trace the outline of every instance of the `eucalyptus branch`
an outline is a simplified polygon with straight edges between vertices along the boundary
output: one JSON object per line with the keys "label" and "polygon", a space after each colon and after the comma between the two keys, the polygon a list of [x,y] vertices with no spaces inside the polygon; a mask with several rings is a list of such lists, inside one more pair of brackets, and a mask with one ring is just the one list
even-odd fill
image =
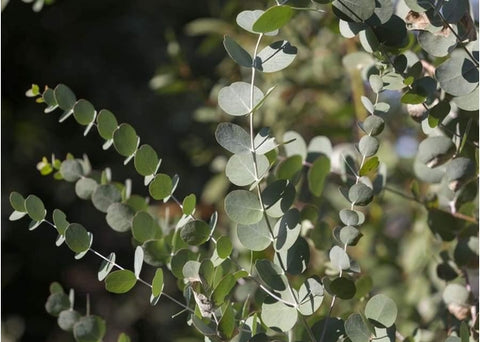
{"label": "eucalyptus branch", "polygon": [[[116,263],[111,261],[111,260],[92,248],[90,246],[88,250],[94,254],[105,261],[111,264],[115,267],[120,270],[125,270],[125,268],[120,265]],[[188,312],[194,313],[194,310],[177,300],[166,293],[162,291],[160,295],[164,296],[171,301],[180,306],[184,309],[190,311]],[[139,277],[137,277],[137,280],[141,283],[150,288],[152,288],[152,285]],[[49,221],[44,219],[43,221],[49,225],[56,230],[57,230],[57,228],[55,224]]]}

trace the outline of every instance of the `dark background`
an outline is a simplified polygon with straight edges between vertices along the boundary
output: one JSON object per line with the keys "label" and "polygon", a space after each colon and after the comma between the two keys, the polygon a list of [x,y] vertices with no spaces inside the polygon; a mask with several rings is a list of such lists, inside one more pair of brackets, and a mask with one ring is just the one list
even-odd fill
{"label": "dark background", "polygon": [[[152,310],[148,303],[149,294],[146,288],[137,285],[132,296],[111,296],[95,278],[100,259],[90,254],[78,263],[66,246],[54,247],[55,232],[45,224],[32,232],[27,231],[28,219],[9,223],[10,207],[7,200],[10,192],[17,191],[24,195],[35,194],[42,198],[49,212],[58,207],[67,213],[70,222],[80,222],[94,232],[96,248],[107,254],[114,249],[121,264],[132,266],[133,256],[129,238],[120,234],[109,234],[103,215],[94,210],[90,202],[76,199],[72,184],[56,181],[51,176],[43,177],[36,169],[36,163],[53,153],[62,160],[69,151],[77,157],[87,153],[94,168],[112,167],[114,181],[132,177],[135,193],[146,194],[142,179],[136,176],[132,163],[121,168],[122,160],[115,152],[101,150],[102,139],[94,132],[83,138],[82,129],[71,118],[62,124],[57,123],[59,112],[43,114],[44,107],[25,97],[25,92],[33,83],[55,87],[59,82],[68,85],[78,97],[88,99],[97,109],[106,108],[115,113],[119,122],[128,122],[134,126],[143,143],[151,144],[163,160],[161,172],[181,174],[179,193],[198,193],[210,173],[207,166],[192,166],[190,156],[180,142],[188,132],[194,131],[203,139],[213,139],[209,127],[204,127],[192,120],[193,109],[204,104],[210,88],[217,78],[214,67],[225,55],[221,43],[207,54],[196,53],[202,38],[185,35],[184,25],[198,17],[220,16],[225,1],[131,0],[59,0],[35,14],[29,5],[19,0],[11,0],[2,13],[2,281],[2,337],[6,339],[17,336],[20,341],[64,341],[73,340],[70,334],[60,331],[54,319],[46,313],[44,307],[50,282],[59,281],[65,289],[76,288],[76,307],[80,312],[84,308],[86,292],[91,294],[92,313],[102,315],[108,322],[107,341],[115,340],[120,331],[125,331],[138,341],[182,341],[179,336],[191,334],[186,328],[184,315],[172,320],[170,316],[181,309],[162,298],[160,310]],[[178,64],[173,63],[167,52],[167,36],[181,47],[188,78],[205,80],[201,88],[161,96],[148,86],[159,67],[175,70]],[[175,293],[176,286],[172,283],[170,293]]]}

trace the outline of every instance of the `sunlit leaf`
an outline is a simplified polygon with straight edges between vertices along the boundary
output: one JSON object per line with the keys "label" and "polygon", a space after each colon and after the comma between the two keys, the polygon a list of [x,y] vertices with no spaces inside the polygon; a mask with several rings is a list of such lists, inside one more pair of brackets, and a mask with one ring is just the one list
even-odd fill
{"label": "sunlit leaf", "polygon": [[283,5],[281,6],[275,6],[271,7],[262,14],[260,16],[253,25],[252,29],[256,32],[262,32],[262,33],[274,31],[280,28],[286,24],[290,19],[293,16],[294,12],[292,8],[288,6]]}
{"label": "sunlit leaf", "polygon": [[263,215],[263,210],[259,201],[256,195],[248,191],[244,190],[234,190],[228,194],[225,198],[225,210],[228,216],[235,222],[246,225],[254,224],[260,221]]}
{"label": "sunlit leaf", "polygon": [[129,270],[118,270],[109,274],[105,279],[105,287],[107,291],[118,294],[125,293],[131,290],[135,285],[137,281],[137,278],[133,272]]}

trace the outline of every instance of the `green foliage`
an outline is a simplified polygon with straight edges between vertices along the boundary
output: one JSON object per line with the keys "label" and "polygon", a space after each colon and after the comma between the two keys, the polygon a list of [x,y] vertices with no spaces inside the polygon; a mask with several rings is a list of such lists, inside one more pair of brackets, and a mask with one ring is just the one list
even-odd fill
{"label": "green foliage", "polygon": [[[470,328],[475,334],[474,317],[469,317],[473,293],[470,275],[478,266],[478,215],[472,214],[479,204],[476,186],[478,163],[478,138],[470,129],[479,125],[474,100],[478,93],[478,51],[462,22],[471,20],[465,0],[454,6],[451,1],[405,1],[407,13],[403,19],[390,0],[336,0],[324,9],[335,16],[325,19],[313,2],[285,1],[263,10],[244,10],[236,16],[237,25],[247,32],[225,34],[222,42],[229,57],[239,67],[241,79],[217,88],[219,108],[239,124],[221,121],[214,132],[217,142],[231,155],[225,159],[222,182],[245,188],[226,189],[209,223],[197,212],[204,199],[190,193],[180,201],[174,194],[181,177],[158,172],[162,161],[151,145],[141,143],[134,126],[118,122],[114,114],[104,109],[97,112],[91,103],[78,97],[63,83],[41,92],[35,84],[26,94],[48,104],[45,113],[61,108],[60,122],[72,115],[87,133],[95,125],[106,150],[112,145],[127,165],[131,158],[153,201],[173,202],[181,208],[177,218],[159,217],[149,199],[131,193],[131,182],[113,182],[110,170],[92,170],[87,158],[77,159],[70,155],[63,161],[43,159],[38,168],[44,176],[56,170],[65,182],[75,182],[75,193],[103,213],[112,231],[130,234],[135,248],[133,272],[117,264],[114,252],[106,257],[92,249],[93,235],[79,223],[69,223],[64,213],[55,208],[52,223],[46,220],[47,211],[40,197],[10,193],[11,221],[27,215],[32,219],[30,230],[44,222],[55,228],[59,235],[57,246],[64,241],[79,259],[90,250],[103,259],[97,276],[109,292],[120,294],[130,291],[138,282],[151,286],[150,304],[156,305],[162,297],[173,301],[188,313],[188,322],[210,341],[229,340],[242,341],[291,340],[368,342],[374,340],[395,342],[397,323],[405,335],[435,319],[448,320],[452,314],[460,323],[443,330],[457,330],[461,338],[434,331],[433,339],[468,341]],[[300,97],[301,93],[269,73],[284,71],[287,81],[309,89],[315,106],[321,106],[311,69],[304,69],[309,49],[316,49],[302,26],[287,25],[297,20],[306,25],[328,19],[349,42],[342,63],[352,82],[352,100],[358,126],[341,138],[357,137],[346,146],[329,136],[319,135],[315,127],[307,134],[275,122],[284,103],[277,98]],[[387,186],[387,172],[395,172],[388,162],[392,149],[386,137],[401,128],[392,122],[391,109],[396,107],[392,97],[407,105],[411,116],[422,123],[422,137],[412,168],[419,181],[412,184],[413,198]],[[72,332],[76,341],[102,341],[106,325],[100,317],[73,311],[73,300],[56,284],[46,304],[47,311],[58,318],[59,327]],[[387,215],[398,205],[385,191],[416,202],[428,210],[424,219],[433,234],[427,235],[409,221],[409,242]],[[182,302],[165,293],[164,270],[170,270],[185,298]],[[156,268],[151,284],[140,278],[144,262]],[[405,269],[405,279],[419,274],[418,283],[395,284],[400,267]],[[422,322],[404,318],[410,311],[422,317]],[[449,314],[438,311],[440,294]],[[261,42],[281,32],[282,38],[273,42]],[[303,100],[297,111],[307,110],[311,104]],[[351,120],[335,112],[350,128]],[[368,253],[378,253],[377,258],[363,258]],[[254,48],[246,43],[254,34]],[[287,73],[292,63],[297,74]],[[438,188],[428,188],[428,183],[438,183]],[[120,335],[118,341],[130,340],[126,335]],[[421,294],[411,294],[412,289],[421,289]],[[257,127],[269,123],[276,128]],[[416,335],[401,340],[418,340]],[[414,36],[406,30],[421,31]],[[427,329],[438,329],[437,322]],[[356,51],[361,46],[366,52]]]}

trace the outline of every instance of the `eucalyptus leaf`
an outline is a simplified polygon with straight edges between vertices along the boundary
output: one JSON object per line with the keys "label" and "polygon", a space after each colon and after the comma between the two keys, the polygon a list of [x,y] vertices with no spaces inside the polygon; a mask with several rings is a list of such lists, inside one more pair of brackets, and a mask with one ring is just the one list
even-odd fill
{"label": "eucalyptus leaf", "polygon": [[418,148],[417,160],[425,164],[430,168],[436,167],[444,163],[452,157],[455,152],[455,147],[451,139],[445,136],[431,136],[422,141],[419,145]]}
{"label": "eucalyptus leaf", "polygon": [[187,223],[180,231],[180,235],[183,241],[190,245],[200,245],[208,241],[210,234],[210,226],[206,222],[199,220],[195,220]]}
{"label": "eucalyptus leaf", "polygon": [[255,32],[259,32],[264,33],[274,31],[280,28],[286,24],[294,14],[293,9],[289,6],[282,5],[271,7],[261,14],[259,18],[255,22],[252,27]]}
{"label": "eucalyptus leaf", "polygon": [[225,170],[226,175],[231,182],[236,185],[241,186],[249,185],[263,178],[265,174],[268,170],[270,165],[268,159],[263,155],[256,154],[255,156],[251,153],[245,153],[241,154],[234,154],[227,163]]}
{"label": "eucalyptus leaf", "polygon": [[136,275],[132,271],[124,269],[126,270],[118,270],[111,273],[105,278],[105,289],[110,292],[118,294],[125,293],[131,290],[135,286],[137,279]]}
{"label": "eucalyptus leaf", "polygon": [[300,218],[300,214],[296,208],[291,208],[293,209],[288,210],[274,226],[273,231],[275,236],[274,247],[277,251],[280,250],[288,250],[296,241],[300,234],[301,230]]}
{"label": "eucalyptus leaf", "polygon": [[73,334],[75,341],[80,342],[98,342],[102,341],[105,335],[106,331],[106,324],[104,320],[100,317],[93,315],[88,315],[90,316],[85,316],[79,319],[79,321],[74,325],[73,330]]}
{"label": "eucalyptus leaf", "polygon": [[140,211],[135,214],[132,220],[132,235],[138,242],[143,243],[146,241],[154,238],[155,234],[154,220],[151,215],[144,211]]}
{"label": "eucalyptus leaf", "polygon": [[348,198],[352,204],[362,206],[364,206],[371,202],[373,198],[373,191],[370,187],[360,182],[356,184],[355,184],[351,187],[350,188],[348,192]]}
{"label": "eucalyptus leaf", "polygon": [[75,185],[75,192],[78,197],[86,200],[90,199],[92,195],[98,184],[97,183],[94,179],[85,177],[83,178],[78,179]]}
{"label": "eucalyptus leaf", "polygon": [[465,54],[458,54],[453,56],[436,68],[435,75],[440,84],[441,88],[452,95],[457,96],[467,95],[468,94],[478,87],[479,78],[478,74],[478,70],[473,62]]}
{"label": "eucalyptus leaf", "polygon": [[315,313],[319,308],[323,302],[324,294],[323,286],[320,281],[314,278],[308,278],[301,286],[298,292],[298,298],[299,302],[298,311],[303,315],[311,315]]}
{"label": "eucalyptus leaf", "polygon": [[113,133],[113,143],[115,148],[119,154],[125,157],[129,157],[133,155],[137,149],[137,144],[138,146],[139,139],[134,128],[130,124],[122,123]]}
{"label": "eucalyptus leaf", "polygon": [[61,109],[67,112],[72,110],[74,106],[76,101],[76,97],[75,95],[70,88],[63,84],[60,84],[55,87],[54,92],[55,100],[59,107]]}
{"label": "eucalyptus leaf", "polygon": [[59,326],[62,330],[71,332],[73,329],[74,325],[78,322],[81,317],[80,313],[79,312],[74,310],[69,309],[61,312],[60,313],[58,317],[57,322]]}
{"label": "eucalyptus leaf", "polygon": [[82,99],[78,101],[74,104],[73,110],[73,114],[76,121],[81,125],[87,126],[88,125],[95,120],[96,112],[94,107],[89,101]]}
{"label": "eucalyptus leaf", "polygon": [[143,176],[148,176],[154,174],[157,170],[160,161],[156,152],[150,145],[145,144],[139,147],[139,149],[135,152],[134,163],[135,168],[138,173]]}
{"label": "eucalyptus leaf", "polygon": [[102,212],[107,213],[108,209],[111,204],[122,201],[121,194],[119,190],[115,185],[111,184],[101,185],[97,186],[92,194],[92,202],[96,209]]}
{"label": "eucalyptus leaf", "polygon": [[218,94],[218,104],[222,110],[223,110],[228,114],[235,116],[242,116],[250,113],[255,106],[263,99],[264,95],[262,91],[254,85],[253,88],[253,99],[251,99],[251,84],[244,82],[235,82],[230,85],[221,89]]}
{"label": "eucalyptus leaf", "polygon": [[297,54],[297,48],[291,45],[288,41],[284,40],[285,41],[278,41],[271,44],[263,49],[258,53],[254,62],[254,66],[259,70],[266,73],[276,72],[284,69],[290,65],[294,60]]}
{"label": "eucalyptus leaf", "polygon": [[365,310],[365,315],[374,325],[385,328],[392,326],[395,322],[397,315],[398,310],[396,305],[394,301],[390,298],[382,294],[378,294],[369,299],[366,305]]}
{"label": "eucalyptus leaf", "polygon": [[29,217],[34,221],[39,222],[43,221],[46,215],[46,210],[44,205],[41,199],[35,195],[29,195],[25,200],[25,209]]}
{"label": "eucalyptus leaf", "polygon": [[329,257],[330,261],[335,268],[339,271],[346,270],[350,268],[350,260],[347,254],[343,249],[338,246],[334,246],[330,251],[329,253]]}
{"label": "eucalyptus leaf", "polygon": [[360,140],[358,145],[358,149],[362,156],[367,158],[372,156],[376,154],[378,150],[379,146],[379,144],[378,140],[374,137],[368,135],[364,135]]}
{"label": "eucalyptus leaf", "polygon": [[254,224],[260,221],[263,216],[263,210],[261,205],[256,195],[248,191],[244,190],[234,190],[228,194],[225,198],[225,210],[227,215],[235,222],[240,224],[249,225]]}
{"label": "eucalyptus leaf", "polygon": [[252,224],[237,224],[237,236],[239,240],[242,245],[250,250],[255,251],[260,251],[265,249],[269,246],[272,241],[268,227],[264,217],[259,222]]}
{"label": "eucalyptus leaf", "polygon": [[86,229],[81,225],[77,223],[70,223],[65,232],[65,240],[68,246],[73,252],[77,253],[81,253],[89,249],[91,240],[90,235]]}
{"label": "eucalyptus leaf", "polygon": [[308,184],[309,189],[312,194],[318,197],[322,194],[324,186],[325,181],[327,177],[330,172],[330,161],[329,157],[325,156],[319,156],[313,163],[309,169],[307,174]]}
{"label": "eucalyptus leaf", "polygon": [[225,34],[223,42],[225,48],[228,54],[232,59],[235,62],[241,66],[248,68],[252,66],[252,58],[248,52],[243,48],[234,40]]}
{"label": "eucalyptus leaf", "polygon": [[295,189],[293,185],[287,180],[277,180],[266,187],[263,191],[261,195],[264,207],[267,214],[271,217],[277,218],[280,217],[290,208],[294,201],[295,197]]}
{"label": "eucalyptus leaf", "polygon": [[335,15],[336,15],[341,19],[350,22],[362,22],[370,18],[374,14],[375,6],[375,0],[335,0],[332,4],[332,8]]}
{"label": "eucalyptus leaf", "polygon": [[345,332],[352,342],[367,342],[371,341],[371,337],[372,333],[369,327],[360,314],[355,313],[351,315],[345,322]]}
{"label": "eucalyptus leaf", "polygon": [[11,192],[9,196],[9,202],[13,209],[19,212],[26,212],[25,204],[25,200],[23,196],[20,193],[16,192]]}
{"label": "eucalyptus leaf", "polygon": [[350,299],[354,297],[356,290],[356,289],[355,285],[353,281],[347,278],[343,277],[340,277],[335,279],[331,282],[329,286],[331,291],[337,296],[342,299]]}
{"label": "eucalyptus leaf", "polygon": [[83,176],[83,168],[79,160],[75,159],[68,159],[64,161],[63,161],[60,168],[60,172],[62,176],[66,181],[70,182],[74,182],[78,180],[79,178]]}
{"label": "eucalyptus leaf", "polygon": [[145,255],[144,256],[144,261],[148,264],[152,266],[158,267],[163,265],[167,262],[170,257],[171,252],[171,248],[169,244],[162,237],[161,239],[154,239],[144,242],[143,246]]}
{"label": "eucalyptus leaf", "polygon": [[157,200],[162,200],[170,196],[174,188],[172,178],[166,174],[158,173],[149,185],[149,192],[152,197]]}
{"label": "eucalyptus leaf", "polygon": [[139,278],[142,268],[144,259],[144,252],[141,246],[137,246],[135,250],[134,257],[134,273],[137,279],[138,278]]}
{"label": "eucalyptus leaf", "polygon": [[287,157],[290,157],[296,155],[300,155],[302,158],[302,160],[305,160],[307,155],[307,147],[305,142],[302,136],[296,132],[292,131],[288,131],[284,133],[283,138],[285,150]]}
{"label": "eucalyptus leaf", "polygon": [[115,264],[116,256],[114,252],[110,253],[106,260],[102,260],[97,276],[99,281],[103,281],[111,271],[113,268]]}
{"label": "eucalyptus leaf", "polygon": [[99,113],[97,117],[97,128],[100,136],[106,140],[113,139],[113,132],[118,128],[118,123],[113,113],[107,110],[103,109]]}
{"label": "eucalyptus leaf", "polygon": [[[247,31],[253,33],[260,33],[258,32],[253,30],[253,26],[257,19],[265,12],[261,10],[247,10],[239,13],[236,18],[236,21],[238,25]],[[273,36],[278,34],[278,30],[276,30],[269,32],[265,32],[264,34],[268,36]]]}
{"label": "eucalyptus leaf", "polygon": [[263,303],[262,307],[261,316],[263,322],[266,326],[275,330],[279,330],[285,332],[291,330],[297,321],[298,314],[296,308],[288,306],[280,302],[276,302],[272,304]]}
{"label": "eucalyptus leaf", "polygon": [[223,312],[222,316],[218,324],[219,335],[228,339],[232,338],[233,336],[236,325],[235,318],[235,312],[231,304],[228,304]]}
{"label": "eucalyptus leaf", "polygon": [[215,134],[216,139],[219,144],[224,148],[230,152],[238,154],[243,153],[250,152],[250,137],[248,133],[241,127],[235,124],[228,122],[221,122],[217,127]]}

